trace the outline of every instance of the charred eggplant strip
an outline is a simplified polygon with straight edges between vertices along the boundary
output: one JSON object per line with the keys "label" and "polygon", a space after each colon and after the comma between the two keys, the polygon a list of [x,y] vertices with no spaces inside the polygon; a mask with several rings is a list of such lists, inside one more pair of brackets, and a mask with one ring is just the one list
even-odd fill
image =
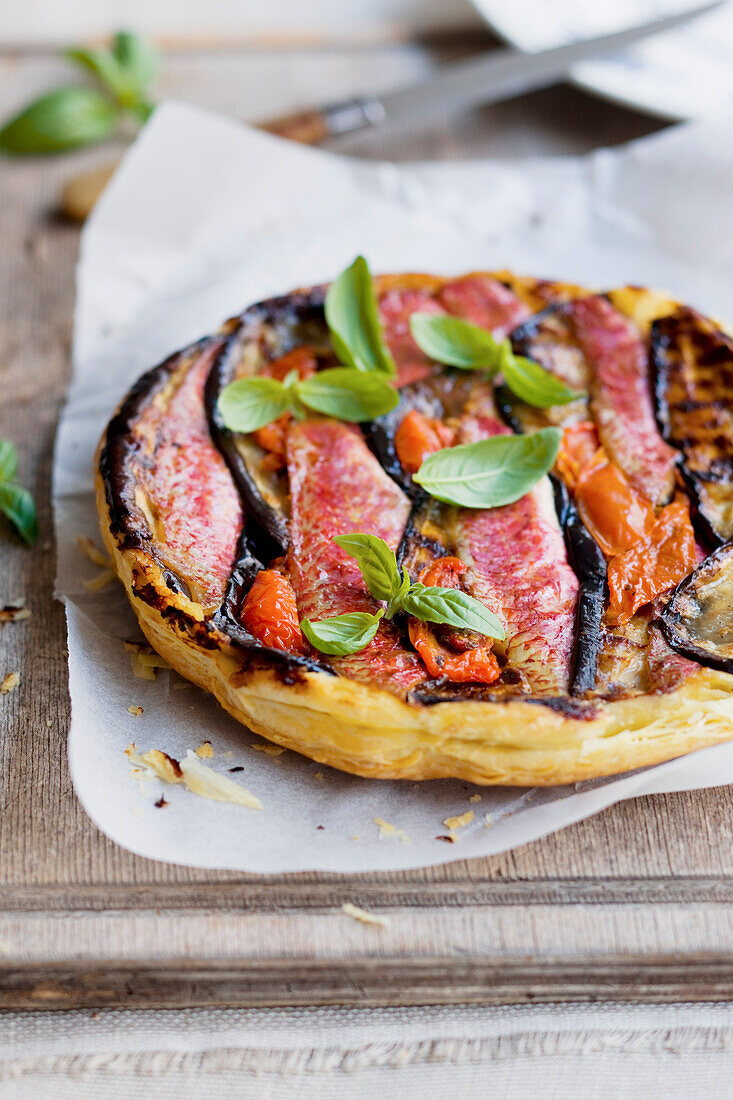
{"label": "charred eggplant strip", "polygon": [[552,476],[556,510],[565,538],[569,561],[579,582],[578,602],[576,608],[574,652],[571,663],[570,692],[573,696],[580,696],[594,689],[596,684],[598,657],[601,644],[602,624],[607,595],[606,562],[602,551],[583,524],[568,491],[559,479]]}
{"label": "charred eggplant strip", "polygon": [[224,387],[236,379],[256,374],[268,363],[300,345],[307,344],[329,353],[330,345],[323,309],[326,289],[318,287],[311,290],[266,300],[249,308],[233,324],[234,328],[217,357],[206,388],[206,405],[212,436],[225,458],[246,506],[272,542],[273,555],[285,553],[289,542],[289,502],[287,473],[269,469],[263,463],[266,453],[251,436],[233,432],[225,427],[217,409],[218,398]]}
{"label": "charred eggplant strip", "polygon": [[717,549],[677,586],[660,615],[662,629],[667,642],[674,650],[696,662],[729,673],[733,673],[733,543]]}
{"label": "charred eggplant strip", "polygon": [[683,462],[681,470],[692,499],[694,521],[700,537],[708,547],[718,546],[733,538],[733,412],[729,401],[733,386],[733,341],[711,321],[690,308],[682,307],[669,316],[654,321],[651,330],[652,359],[658,420],[665,440],[682,453]]}

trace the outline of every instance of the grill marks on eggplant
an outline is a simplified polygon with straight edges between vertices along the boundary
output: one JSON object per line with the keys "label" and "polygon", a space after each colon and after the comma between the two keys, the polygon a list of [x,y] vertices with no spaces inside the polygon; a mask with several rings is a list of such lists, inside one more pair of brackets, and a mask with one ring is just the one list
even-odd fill
{"label": "grill marks on eggplant", "polygon": [[677,587],[661,612],[660,618],[665,639],[673,649],[692,660],[728,673],[733,673],[733,543],[718,548],[709,556]]}
{"label": "grill marks on eggplant", "polygon": [[682,307],[669,316],[654,321],[651,330],[652,359],[658,419],[665,439],[683,454],[682,472],[693,502],[693,517],[701,538],[709,546],[715,546],[733,539],[733,412],[730,395],[733,391],[733,341],[711,321],[690,308]]}

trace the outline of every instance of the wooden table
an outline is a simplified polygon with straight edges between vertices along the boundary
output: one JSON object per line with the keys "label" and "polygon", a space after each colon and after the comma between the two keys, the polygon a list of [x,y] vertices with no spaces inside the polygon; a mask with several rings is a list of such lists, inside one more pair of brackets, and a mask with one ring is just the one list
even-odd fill
{"label": "wooden table", "polygon": [[[110,158],[108,149],[52,161],[0,163],[0,433],[19,444],[22,476],[40,502],[41,538],[35,550],[25,550],[3,529],[0,544],[0,604],[25,597],[32,612],[30,621],[0,627],[0,671],[20,671],[20,688],[0,698],[0,1007],[140,1004],[417,1003],[601,998],[648,999],[714,999],[733,995],[733,796],[730,788],[629,801],[543,840],[499,856],[410,872],[349,877],[316,873],[267,877],[191,870],[141,859],[111,844],[88,820],[71,791],[65,751],[68,710],[63,612],[53,598],[54,557],[48,487],[55,425],[67,380],[77,233],[52,213],[59,183],[71,172]],[[173,54],[167,58],[161,92],[253,118],[414,77],[467,49],[465,41],[449,43],[227,50]],[[656,123],[564,87],[464,117],[448,132],[429,125],[406,141],[379,135],[348,142],[347,150],[361,156],[410,158],[575,152],[649,133]],[[0,57],[0,102],[8,109],[59,76],[63,66],[48,56]],[[341,914],[345,900],[391,914],[389,929],[365,928]]]}

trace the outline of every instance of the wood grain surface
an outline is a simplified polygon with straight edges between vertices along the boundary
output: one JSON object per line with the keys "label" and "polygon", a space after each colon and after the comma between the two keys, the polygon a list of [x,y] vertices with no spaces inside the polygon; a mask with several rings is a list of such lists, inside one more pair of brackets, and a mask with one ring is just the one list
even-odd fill
{"label": "wood grain surface", "polygon": [[[510,1001],[566,998],[730,998],[733,994],[733,796],[729,788],[630,801],[538,842],[492,858],[394,874],[257,876],[192,870],[145,860],[115,846],[96,830],[75,799],[67,771],[65,742],[69,716],[63,611],[52,595],[55,564],[49,498],[54,429],[69,373],[77,232],[54,215],[59,188],[68,175],[112,158],[114,147],[50,161],[0,163],[0,433],[18,443],[22,481],[34,490],[40,509],[41,536],[37,547],[26,551],[4,526],[0,531],[0,604],[26,599],[32,618],[0,627],[0,673],[19,671],[20,686],[0,702],[0,1007],[60,1007],[78,1004],[432,1003],[465,1000]],[[454,42],[440,49],[408,44],[353,50],[275,50],[177,54],[166,59],[163,93],[254,118],[409,79],[466,50]],[[574,152],[648,133],[655,124],[565,87],[460,118],[449,132],[427,126],[409,139],[378,135],[348,141],[347,150],[359,156],[438,157]],[[0,57],[0,102],[8,106],[58,79],[59,66],[47,57]],[[387,928],[364,927],[341,913],[347,901],[390,915]]]}

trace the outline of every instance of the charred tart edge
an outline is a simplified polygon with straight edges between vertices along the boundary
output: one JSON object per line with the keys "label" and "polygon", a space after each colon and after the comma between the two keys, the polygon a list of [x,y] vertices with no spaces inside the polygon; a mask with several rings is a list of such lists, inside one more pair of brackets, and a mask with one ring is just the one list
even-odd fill
{"label": "charred tart edge", "polygon": [[[147,532],[124,503],[130,485],[125,485],[124,433],[151,393],[163,387],[177,355],[141,377],[121,406],[100,443],[96,476],[97,503],[103,541],[148,641],[179,674],[211,693],[234,718],[265,738],[335,768],[364,777],[420,780],[452,777],[484,785],[550,786],[611,775],[664,761],[733,738],[733,675],[701,667],[675,692],[599,703],[579,712],[577,700],[548,700],[544,707],[523,699],[495,702],[467,699],[417,707],[383,690],[301,666],[276,663],[271,651],[249,649],[204,616],[202,609],[177,588],[176,579],[164,567]],[[425,286],[425,276],[398,276],[395,284]],[[124,493],[110,491],[115,480]]]}

